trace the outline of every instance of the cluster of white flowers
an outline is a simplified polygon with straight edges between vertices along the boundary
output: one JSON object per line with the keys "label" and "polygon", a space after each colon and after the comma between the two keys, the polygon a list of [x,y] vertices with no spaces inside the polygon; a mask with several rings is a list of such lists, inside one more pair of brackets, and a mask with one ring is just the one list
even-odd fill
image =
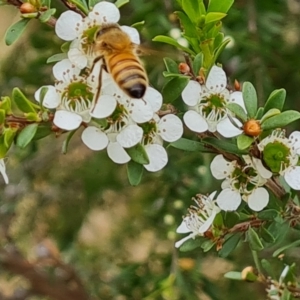
{"label": "cluster of white flowers", "polygon": [[[148,87],[143,99],[133,99],[123,92],[108,73],[101,68],[101,61],[93,66],[93,62],[95,58],[93,51],[95,33],[105,24],[118,23],[120,16],[119,10],[114,4],[104,1],[95,5],[92,11],[85,18],[72,11],[66,11],[58,18],[55,29],[56,33],[61,39],[71,42],[69,50],[67,54],[68,58],[56,63],[53,68],[53,72],[56,82],[54,86],[46,86],[48,90],[45,96],[41,98],[42,87],[34,94],[37,101],[43,101],[43,106],[50,109],[56,109],[53,122],[58,128],[68,131],[78,129],[83,122],[86,128],[82,131],[82,140],[90,149],[97,151],[107,149],[108,156],[116,163],[121,164],[129,162],[131,158],[126,150],[140,143],[144,146],[149,159],[149,164],[144,165],[147,170],[154,172],[160,170],[167,164],[168,158],[166,150],[162,147],[163,141],[172,142],[180,138],[183,132],[183,126],[181,120],[176,115],[166,115],[160,119],[157,113],[160,109],[162,104],[162,95],[152,87]],[[126,26],[119,27],[126,33],[134,44],[140,44],[139,34],[136,29]],[[101,92],[97,93],[98,89],[100,72],[102,72]],[[81,72],[85,67],[93,69],[91,73]],[[94,98],[99,94],[98,99]]]}

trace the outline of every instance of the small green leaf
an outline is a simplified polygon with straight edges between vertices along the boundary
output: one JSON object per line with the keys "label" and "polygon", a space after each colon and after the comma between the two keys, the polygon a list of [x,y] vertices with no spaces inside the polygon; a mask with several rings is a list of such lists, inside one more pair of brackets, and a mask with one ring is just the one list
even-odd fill
{"label": "small green leaf", "polygon": [[4,139],[4,135],[1,135],[0,138],[0,157],[1,159],[5,157],[9,149],[5,144]]}
{"label": "small green leaf", "polygon": [[70,131],[67,136],[67,137],[64,141],[62,147],[62,153],[65,154],[67,153],[69,144],[72,138],[76,131],[77,130],[72,130],[74,131]]}
{"label": "small green leaf", "polygon": [[47,63],[51,63],[60,61],[64,59],[68,58],[67,53],[58,53],[60,54],[55,54],[48,58],[46,62]]}
{"label": "small green leaf", "polygon": [[145,25],[145,21],[143,20],[141,21],[136,22],[132,24],[131,23],[131,27],[137,28],[141,27]]}
{"label": "small green leaf", "polygon": [[194,152],[195,151],[205,152],[209,153],[212,152],[209,148],[202,143],[197,141],[190,140],[185,138],[180,138],[180,139],[174,142],[170,143],[170,146],[182,150]]}
{"label": "small green leaf", "polygon": [[275,108],[271,108],[273,109],[268,110],[261,118],[260,122],[262,123],[266,120],[273,116],[277,115],[281,113],[279,109]]}
{"label": "small green leaf", "polygon": [[129,162],[127,165],[127,176],[128,174],[129,183],[133,186],[137,186],[141,181],[143,173],[144,168],[143,165],[140,164],[133,161],[129,161]]}
{"label": "small green leaf", "polygon": [[146,151],[145,150],[144,146],[141,144],[139,143],[133,147],[129,148],[126,149],[126,151],[133,161],[135,161],[135,162],[143,165],[144,164],[149,164],[149,158]]}
{"label": "small green leaf", "polygon": [[225,272],[224,277],[232,280],[239,280],[239,281],[243,280],[241,273],[242,272],[231,271],[226,273]]}
{"label": "small green leaf", "polygon": [[34,136],[33,140],[38,140],[47,136],[51,134],[52,134],[52,130],[51,125],[53,124],[49,123],[47,126],[47,124],[39,125],[37,129],[36,134]]}
{"label": "small green leaf", "polygon": [[69,51],[71,43],[70,41],[63,43],[61,47],[61,51],[64,53],[67,53]]}
{"label": "small green leaf", "polygon": [[5,42],[7,46],[11,45],[21,36],[25,29],[30,19],[21,19],[16,23],[10,26],[7,30],[5,36]]}
{"label": "small green leaf", "polygon": [[163,59],[164,62],[167,70],[169,73],[173,73],[177,74],[179,73],[178,64],[172,59],[167,57]]}
{"label": "small green leaf", "polygon": [[115,3],[116,7],[119,8],[128,3],[129,3],[129,0],[117,0]]}
{"label": "small green leaf", "polygon": [[300,240],[298,240],[290,244],[284,246],[278,249],[274,252],[272,256],[275,257],[276,257],[286,250],[292,248],[294,248],[300,246]]}
{"label": "small green leaf", "polygon": [[272,129],[281,128],[299,119],[300,119],[300,113],[297,111],[292,110],[288,110],[283,112],[278,115],[276,115],[267,119],[264,123],[261,124],[262,129],[265,130]]}
{"label": "small green leaf", "polygon": [[201,14],[199,7],[199,2],[201,1],[189,0],[184,0],[182,3],[182,8],[189,18],[194,24],[197,24],[199,17]]}
{"label": "small green leaf", "polygon": [[268,261],[266,259],[262,259],[261,262],[262,266],[267,273],[267,274],[273,278],[276,277],[273,274],[274,268],[272,264]]}
{"label": "small green leaf", "polygon": [[205,24],[212,23],[210,22],[215,22],[219,21],[225,17],[226,15],[225,13],[217,12],[209,12],[205,17]]}
{"label": "small green leaf", "polygon": [[42,107],[43,105],[43,104],[45,96],[47,93],[49,89],[47,86],[43,86],[40,92],[39,98],[39,102]]}
{"label": "small green leaf", "polygon": [[257,110],[257,96],[256,91],[252,83],[248,82],[244,82],[242,90],[244,102],[245,103],[246,111],[247,111],[250,118],[254,118],[256,114]]}
{"label": "small green leaf", "polygon": [[10,115],[11,114],[12,114],[11,108],[12,104],[11,103],[11,99],[7,96],[3,97],[1,97],[0,105],[0,109],[4,110],[6,114]]}
{"label": "small green leaf", "polygon": [[202,243],[201,247],[203,251],[203,252],[207,252],[212,249],[212,248],[215,244],[216,243],[211,240],[206,240]]}
{"label": "small green leaf", "polygon": [[234,1],[235,0],[210,0],[209,3],[207,11],[210,12],[218,12],[227,13],[231,6],[233,5]]}
{"label": "small green leaf", "polygon": [[3,123],[4,124],[6,117],[6,113],[4,109],[0,109],[0,127],[2,128]]}
{"label": "small green leaf", "polygon": [[227,257],[237,246],[242,236],[242,233],[235,233],[235,234],[231,236],[227,239],[223,245],[222,249],[218,252],[219,256],[223,258]]}
{"label": "small green leaf", "polygon": [[164,77],[167,78],[174,77],[187,78],[187,76],[182,74],[176,73],[170,73],[166,71],[164,71],[163,74]]}
{"label": "small green leaf", "polygon": [[33,103],[27,99],[25,95],[21,92],[19,88],[14,88],[12,92],[12,99],[13,101],[22,112],[27,113],[31,112],[35,113],[36,112],[34,107],[35,107],[34,103]]}
{"label": "small green leaf", "polygon": [[251,249],[255,251],[260,251],[265,248],[264,247],[258,235],[254,229],[250,227],[249,228],[247,232],[247,238]]}
{"label": "small green leaf", "polygon": [[273,220],[278,216],[279,212],[277,210],[273,209],[268,209],[258,212],[257,217],[262,220]]}
{"label": "small green leaf", "polygon": [[42,6],[49,8],[51,7],[51,0],[42,0],[41,2]]}
{"label": "small green leaf", "polygon": [[179,248],[180,252],[186,252],[191,251],[201,246],[204,240],[205,239],[200,237],[198,238],[197,236],[197,239],[190,239],[188,240]]}
{"label": "small green leaf", "polygon": [[175,12],[175,13],[178,17],[180,21],[181,25],[182,29],[183,27],[184,32],[183,32],[186,37],[197,38],[198,36],[198,34],[194,24],[192,23],[185,13],[184,13],[180,11]]}
{"label": "small green leaf", "polygon": [[239,149],[236,144],[233,143],[227,140],[221,140],[211,137],[207,137],[202,140],[205,144],[206,144],[210,145],[217,149],[221,150],[234,154],[247,154],[248,152],[249,151],[241,150]]}
{"label": "small green leaf", "polygon": [[262,118],[264,109],[263,107],[259,107],[256,114],[254,119],[256,120],[260,120]]}
{"label": "small green leaf", "polygon": [[181,45],[174,39],[170,37],[161,35],[159,35],[152,39],[152,41],[165,43],[176,47],[177,48],[183,51],[192,55],[195,55],[194,51],[193,51],[190,49]]}
{"label": "small green leaf", "polygon": [[201,68],[203,64],[203,55],[202,53],[198,53],[195,57],[193,63],[193,71],[196,76],[198,75]]}
{"label": "small green leaf", "polygon": [[227,45],[230,41],[230,38],[228,38],[222,42],[214,51],[213,64],[216,62],[219,56],[223,51]]}
{"label": "small green leaf", "polygon": [[5,130],[4,137],[4,142],[5,146],[9,149],[13,142],[14,138],[16,134],[16,129],[9,128]]}
{"label": "small green leaf", "polygon": [[20,148],[24,148],[31,142],[35,135],[38,127],[38,124],[34,123],[27,126],[18,134],[17,139],[17,144]]}
{"label": "small green leaf", "polygon": [[242,134],[237,137],[237,145],[240,150],[244,150],[249,148],[252,144],[254,142],[254,138],[246,135],[244,134]]}
{"label": "small green leaf", "polygon": [[163,88],[162,91],[163,98],[168,102],[171,102],[177,99],[181,94],[181,93],[188,83],[190,79],[189,77],[174,77],[174,78],[167,82]]}
{"label": "small green leaf", "polygon": [[231,212],[227,211],[229,212],[225,212],[224,219],[224,223],[227,228],[231,228],[239,222],[240,218],[238,213],[236,212]]}
{"label": "small green leaf", "polygon": [[270,109],[275,108],[281,111],[282,111],[285,101],[286,96],[286,92],[285,89],[277,89],[272,92],[266,102],[264,109],[264,113],[265,113],[270,110]]}
{"label": "small green leaf", "polygon": [[53,15],[55,14],[56,10],[55,8],[51,8],[40,14],[39,19],[42,23],[45,23],[49,21],[49,20],[52,16]]}
{"label": "small green leaf", "polygon": [[268,243],[273,243],[275,242],[275,238],[265,227],[261,227],[260,232],[260,234],[263,240]]}
{"label": "small green leaf", "polygon": [[242,122],[246,122],[247,120],[247,115],[242,107],[236,103],[228,103],[226,106],[229,110],[235,114]]}

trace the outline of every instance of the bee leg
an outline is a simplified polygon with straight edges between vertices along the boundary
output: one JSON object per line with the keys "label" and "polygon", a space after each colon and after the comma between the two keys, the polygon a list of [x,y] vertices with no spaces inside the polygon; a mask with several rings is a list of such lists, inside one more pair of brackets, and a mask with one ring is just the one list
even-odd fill
{"label": "bee leg", "polygon": [[[98,101],[98,99],[100,95],[102,83],[102,77],[103,69],[104,71],[106,67],[105,64],[101,64],[98,80],[98,86],[97,91],[95,95],[95,96],[94,100],[95,99],[93,108],[92,108],[91,112],[93,112]],[[101,59],[97,59],[98,62]],[[93,68],[95,64],[94,62],[93,66]]]}

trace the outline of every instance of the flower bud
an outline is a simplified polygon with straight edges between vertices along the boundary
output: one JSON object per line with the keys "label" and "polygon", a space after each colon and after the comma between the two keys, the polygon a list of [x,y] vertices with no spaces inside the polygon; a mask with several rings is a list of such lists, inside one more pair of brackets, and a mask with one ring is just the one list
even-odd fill
{"label": "flower bud", "polygon": [[188,64],[184,63],[180,63],[178,67],[179,68],[179,72],[182,74],[189,74],[190,72],[190,66],[189,68]]}
{"label": "flower bud", "polygon": [[257,273],[255,269],[251,266],[247,266],[249,267],[244,268],[241,273],[242,280],[243,280],[247,281],[252,282],[256,281],[258,277],[256,273]]}
{"label": "flower bud", "polygon": [[238,80],[235,79],[234,83],[234,87],[236,91],[241,91],[241,86]]}
{"label": "flower bud", "polygon": [[26,2],[24,3],[20,6],[20,10],[21,14],[28,14],[33,13],[37,11],[36,8],[30,3]]}
{"label": "flower bud", "polygon": [[250,119],[243,125],[243,129],[246,135],[253,136],[258,136],[260,134],[262,130],[261,129],[260,122],[254,119]]}

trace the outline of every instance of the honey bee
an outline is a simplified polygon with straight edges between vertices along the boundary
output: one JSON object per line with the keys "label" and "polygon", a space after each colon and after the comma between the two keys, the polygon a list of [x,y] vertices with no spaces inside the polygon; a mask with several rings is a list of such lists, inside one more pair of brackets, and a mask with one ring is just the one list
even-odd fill
{"label": "honey bee", "polygon": [[103,64],[100,71],[99,80],[99,84],[96,98],[97,100],[101,89],[101,85],[103,68],[110,74],[116,83],[126,94],[132,98],[141,98],[144,96],[148,83],[148,78],[144,68],[141,63],[137,55],[137,45],[132,42],[128,34],[123,31],[117,24],[106,24],[96,33],[94,47],[94,53],[96,57],[93,63],[94,66],[99,60],[103,59]]}

